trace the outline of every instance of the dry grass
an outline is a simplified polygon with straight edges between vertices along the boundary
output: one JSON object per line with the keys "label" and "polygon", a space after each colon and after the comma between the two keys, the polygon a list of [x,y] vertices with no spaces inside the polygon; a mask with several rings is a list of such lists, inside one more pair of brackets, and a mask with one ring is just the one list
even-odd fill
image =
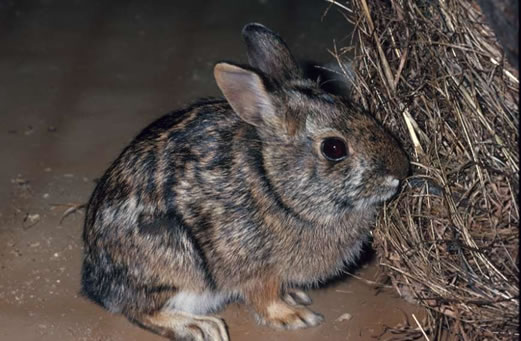
{"label": "dry grass", "polygon": [[[328,0],[356,26],[351,44],[357,47],[353,65],[356,72],[352,96],[374,114],[401,139],[411,158],[413,172],[399,198],[388,205],[374,232],[374,244],[385,272],[400,295],[428,307],[428,317],[421,326],[417,323],[401,331],[403,338],[414,336],[425,339],[500,340],[517,339],[519,322],[519,260],[518,209],[519,168],[518,137],[519,121],[517,73],[504,64],[500,48],[476,4],[467,0],[353,0],[347,3]],[[350,47],[333,51],[339,62]]]}

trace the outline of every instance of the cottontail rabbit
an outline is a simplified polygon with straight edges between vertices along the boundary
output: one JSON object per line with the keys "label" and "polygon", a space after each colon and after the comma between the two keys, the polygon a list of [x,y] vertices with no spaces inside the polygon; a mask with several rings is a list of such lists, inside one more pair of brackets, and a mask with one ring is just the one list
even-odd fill
{"label": "cottontail rabbit", "polygon": [[131,321],[158,334],[177,340],[228,340],[225,324],[221,319],[209,315],[233,300],[241,300],[253,308],[260,323],[279,328],[294,329],[318,325],[324,318],[306,307],[311,301],[304,292],[295,288],[309,287],[336,275],[345,264],[356,260],[367,237],[378,204],[392,197],[408,170],[408,159],[396,141],[372,118],[342,98],[324,92],[313,82],[305,79],[286,45],[279,36],[259,24],[248,24],[242,31],[247,47],[250,66],[227,63],[216,63],[214,74],[217,84],[226,99],[203,100],[188,108],[167,114],[144,129],[123,151],[106,172],[97,185],[88,204],[83,237],[85,246],[82,280],[83,294],[111,311],[123,314]]}

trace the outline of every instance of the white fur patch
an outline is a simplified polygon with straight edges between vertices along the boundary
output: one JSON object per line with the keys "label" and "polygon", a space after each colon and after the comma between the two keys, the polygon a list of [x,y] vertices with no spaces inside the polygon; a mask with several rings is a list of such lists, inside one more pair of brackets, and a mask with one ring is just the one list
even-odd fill
{"label": "white fur patch", "polygon": [[167,302],[163,308],[163,310],[178,311],[199,315],[203,315],[217,311],[225,305],[229,301],[230,297],[224,293],[207,291],[201,292],[197,292],[181,291],[171,298]]}
{"label": "white fur patch", "polygon": [[400,182],[399,180],[393,177],[388,176],[390,177],[387,178],[387,182],[388,182],[390,187],[398,187],[398,186]]}
{"label": "white fur patch", "polygon": [[359,200],[355,204],[355,209],[361,210],[373,205],[376,203],[388,200],[397,192],[400,181],[392,176],[386,176],[382,181],[380,192],[371,197]]}

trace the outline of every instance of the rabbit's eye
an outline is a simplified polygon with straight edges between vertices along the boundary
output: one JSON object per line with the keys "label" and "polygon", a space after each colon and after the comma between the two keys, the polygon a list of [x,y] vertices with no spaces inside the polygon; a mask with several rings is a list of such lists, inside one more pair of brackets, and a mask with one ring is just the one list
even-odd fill
{"label": "rabbit's eye", "polygon": [[321,146],[321,151],[325,158],[331,161],[337,162],[342,160],[346,158],[347,154],[347,148],[345,143],[342,139],[334,137],[330,137],[323,140]]}

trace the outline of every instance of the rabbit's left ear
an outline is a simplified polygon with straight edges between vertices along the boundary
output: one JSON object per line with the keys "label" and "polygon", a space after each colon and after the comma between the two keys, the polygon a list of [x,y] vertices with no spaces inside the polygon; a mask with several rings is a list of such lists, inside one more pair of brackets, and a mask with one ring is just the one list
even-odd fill
{"label": "rabbit's left ear", "polygon": [[214,76],[218,86],[226,99],[235,112],[241,117],[241,119],[254,126],[261,127],[267,124],[277,121],[274,108],[269,94],[266,89],[263,79],[255,72],[239,66],[223,62],[217,64],[214,68]]}
{"label": "rabbit's left ear", "polygon": [[285,43],[278,35],[259,23],[252,23],[245,26],[241,32],[246,43],[247,49],[248,59],[251,66],[260,70],[269,77],[278,82],[282,82],[290,79],[302,77],[302,73],[289,49]]}

